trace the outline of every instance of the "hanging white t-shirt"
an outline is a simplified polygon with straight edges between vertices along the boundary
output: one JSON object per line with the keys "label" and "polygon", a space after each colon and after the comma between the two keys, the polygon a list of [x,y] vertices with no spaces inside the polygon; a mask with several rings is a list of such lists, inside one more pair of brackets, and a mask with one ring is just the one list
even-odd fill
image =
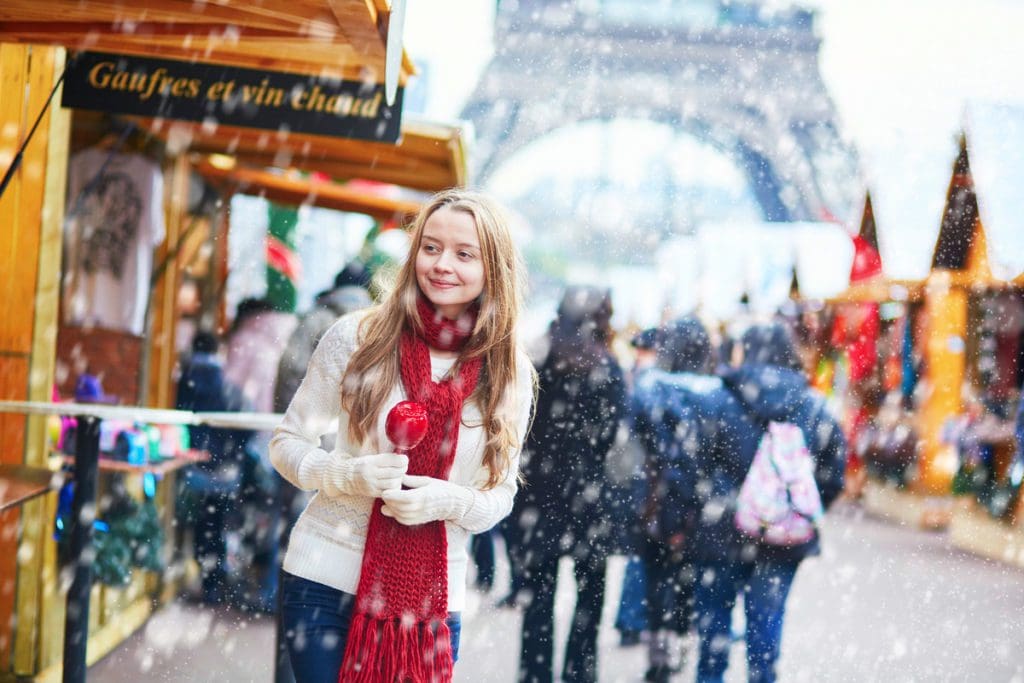
{"label": "hanging white t-shirt", "polygon": [[153,264],[153,250],[164,240],[163,181],[159,165],[146,157],[136,154],[110,154],[110,150],[91,148],[75,154],[69,162],[68,189],[65,228],[64,320],[67,324],[82,326],[91,325],[142,335]]}

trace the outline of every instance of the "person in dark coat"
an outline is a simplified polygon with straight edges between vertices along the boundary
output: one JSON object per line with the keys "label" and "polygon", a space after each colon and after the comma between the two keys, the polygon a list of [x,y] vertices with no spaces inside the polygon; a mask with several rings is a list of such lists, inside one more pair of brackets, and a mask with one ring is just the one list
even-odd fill
{"label": "person in dark coat", "polygon": [[[628,490],[620,493],[617,513],[624,515],[619,519],[630,519],[633,524],[624,524],[622,531],[623,538],[621,551],[628,555],[615,625],[620,634],[620,646],[638,645],[650,631],[647,591],[647,574],[642,554],[645,537],[642,514],[648,495],[647,464],[648,456],[639,438],[635,424],[635,410],[631,409],[620,428],[613,451],[627,456],[630,463],[637,463],[629,479]],[[638,384],[643,384],[643,376],[655,370],[657,357],[656,344],[662,331],[652,327],[638,332],[630,342],[635,351],[635,362],[627,377],[631,408]],[[620,489],[628,488],[620,484]]]}
{"label": "person in dark coat", "polygon": [[[635,429],[647,452],[648,496],[642,511],[645,539],[642,555],[648,579],[647,601],[649,606],[652,635],[649,645],[649,664],[645,677],[647,681],[665,682],[680,665],[681,638],[690,628],[693,608],[692,513],[685,508],[692,495],[692,463],[696,448],[703,447],[699,430],[690,425],[698,425],[701,417],[711,418],[713,406],[705,400],[705,394],[722,388],[720,380],[710,375],[711,343],[706,329],[696,317],[688,316],[664,326],[658,336],[656,368],[639,377],[634,390],[632,405]],[[681,462],[685,450],[691,461]]]}
{"label": "person in dark coat", "polygon": [[700,645],[697,680],[702,683],[722,681],[728,662],[733,608],[740,593],[744,599],[748,677],[751,682],[775,681],[775,665],[779,655],[786,598],[801,560],[820,551],[818,537],[802,545],[786,547],[765,545],[738,532],[733,521],[739,491],[769,421],[788,422],[799,427],[815,464],[815,480],[826,509],[842,491],[847,446],[840,426],[826,408],[824,397],[808,386],[788,330],[779,324],[753,326],[742,336],[742,365],[724,371],[721,387],[710,386],[704,392],[665,392],[665,413],[678,422],[674,430],[680,447],[673,454],[679,475],[668,480],[669,496],[685,501],[676,524],[692,528],[691,552],[695,563],[695,606]]}
{"label": "person in dark coat", "polygon": [[614,541],[616,521],[606,514],[609,493],[605,475],[605,458],[612,445],[625,402],[624,373],[609,350],[611,303],[607,289],[577,286],[567,289],[550,332],[550,350],[539,371],[539,393],[535,418],[524,448],[522,468],[525,484],[516,499],[513,514],[521,536],[520,557],[526,596],[519,670],[521,681],[551,683],[553,676],[554,596],[560,557],[572,557],[577,587],[576,609],[570,629],[561,679],[567,683],[597,681],[597,634],[604,601],[606,560]]}
{"label": "person in dark coat", "polygon": [[[225,563],[227,552],[225,533],[228,513],[234,507],[241,492],[246,445],[253,435],[252,431],[194,425],[188,427],[191,447],[209,453],[210,458],[185,470],[182,480],[183,489],[194,504],[190,506],[194,521],[194,553],[199,564],[204,602],[215,604],[224,601],[227,580]],[[237,412],[249,410],[249,405],[240,388],[230,383],[224,376],[223,362],[218,354],[219,341],[211,332],[198,332],[193,339],[191,356],[185,364],[177,386],[176,409],[200,412]]]}

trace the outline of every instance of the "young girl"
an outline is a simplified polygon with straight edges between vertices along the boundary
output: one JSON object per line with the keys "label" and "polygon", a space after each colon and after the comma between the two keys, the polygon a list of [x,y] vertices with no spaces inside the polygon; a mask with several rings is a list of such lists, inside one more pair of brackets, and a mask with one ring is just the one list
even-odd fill
{"label": "young girl", "polygon": [[[528,423],[535,382],[532,366],[515,343],[515,325],[521,302],[523,267],[504,218],[489,198],[463,190],[447,190],[430,199],[414,222],[409,255],[390,294],[376,308],[342,317],[321,339],[304,378],[270,444],[271,459],[284,478],[301,489],[318,491],[293,528],[284,565],[282,618],[296,683],[330,681],[448,681],[458,652],[460,613],[464,603],[468,536],[489,529],[510,512],[517,486],[519,454]],[[404,399],[424,404],[430,421],[425,439],[406,455],[394,453],[383,428],[390,408]],[[320,437],[335,429],[338,435],[333,452],[320,449]]]}

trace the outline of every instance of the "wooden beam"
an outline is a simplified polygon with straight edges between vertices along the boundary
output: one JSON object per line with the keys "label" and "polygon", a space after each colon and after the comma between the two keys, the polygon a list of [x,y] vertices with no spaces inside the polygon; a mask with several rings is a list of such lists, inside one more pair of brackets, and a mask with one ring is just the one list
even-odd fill
{"label": "wooden beam", "polygon": [[382,220],[398,219],[402,221],[407,217],[418,212],[421,205],[417,202],[370,195],[364,192],[333,183],[290,178],[257,169],[244,168],[220,169],[204,161],[195,166],[196,170],[206,178],[232,187],[242,193],[262,196],[274,201],[292,205],[307,204],[344,211],[366,214]]}
{"label": "wooden beam", "polygon": [[465,184],[467,180],[467,160],[463,131],[457,127],[413,120],[405,123],[397,144],[295,133],[285,133],[232,126],[205,127],[197,123],[164,121],[132,117],[140,126],[173,146],[186,147],[194,152],[230,154],[245,166],[294,168],[305,171],[321,171],[337,180],[354,179],[372,180],[431,192]]}

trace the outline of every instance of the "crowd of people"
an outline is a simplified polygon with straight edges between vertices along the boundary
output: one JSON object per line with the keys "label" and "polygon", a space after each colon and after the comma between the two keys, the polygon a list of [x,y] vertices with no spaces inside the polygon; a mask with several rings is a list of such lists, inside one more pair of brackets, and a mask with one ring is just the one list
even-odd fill
{"label": "crowd of people", "polygon": [[[217,355],[217,339],[198,334],[179,389],[179,407],[197,410],[252,409],[285,413],[265,452],[280,477],[262,494],[280,512],[263,558],[276,570],[278,541],[289,528],[280,601],[290,661],[297,682],[339,680],[449,680],[458,649],[472,535],[482,585],[493,583],[492,532],[501,531],[512,569],[511,591],[501,603],[523,610],[519,681],[597,681],[597,636],[605,600],[607,559],[615,553],[631,556],[623,597],[623,642],[644,632],[649,654],[646,681],[666,681],[679,670],[684,635],[697,632],[697,681],[722,681],[729,657],[733,608],[742,598],[749,680],[772,681],[779,653],[786,598],[801,560],[818,552],[817,515],[784,500],[784,511],[807,519],[810,535],[775,538],[772,519],[755,533],[736,525],[744,495],[766,497],[767,484],[748,481],[758,458],[803,464],[822,510],[842,492],[846,449],[843,433],[822,397],[810,388],[791,333],[783,322],[753,324],[738,338],[718,339],[693,315],[636,334],[628,359],[616,355],[610,291],[596,286],[569,286],[548,331],[543,357],[531,361],[515,340],[525,272],[500,208],[484,195],[452,190],[428,200],[411,230],[410,252],[393,285],[371,306],[367,275],[353,263],[301,320],[246,301],[228,337],[226,362]],[[195,532],[205,598],[220,601],[226,585],[224,514],[244,487],[246,452],[261,449],[251,433],[195,434],[215,458],[185,480],[201,500]],[[577,595],[561,672],[555,669],[554,597],[562,558],[571,558]],[[391,408],[402,401],[418,401],[429,415],[427,437],[400,453],[384,427]],[[265,605],[278,589],[274,570],[261,585]],[[240,341],[248,330],[262,341]],[[247,348],[263,355],[245,360]]]}
{"label": "crowd of people", "polygon": [[[737,363],[720,351],[734,344],[715,344],[699,318],[688,316],[635,336],[636,360],[628,379],[611,351],[610,292],[596,287],[569,287],[550,330],[550,350],[539,366],[540,385],[535,420],[524,447],[523,472],[526,484],[503,528],[518,597],[503,602],[524,605],[519,679],[525,681],[592,681],[597,680],[597,634],[604,601],[606,560],[615,552],[634,556],[622,594],[631,596],[622,607],[640,614],[638,630],[646,631],[649,655],[645,681],[666,681],[680,669],[682,637],[694,628],[698,636],[697,681],[722,681],[732,644],[732,610],[742,595],[749,681],[772,681],[779,653],[786,598],[800,562],[820,549],[817,533],[799,542],[776,544],[740,531],[734,522],[740,492],[770,423],[796,425],[814,465],[814,484],[825,508],[842,492],[846,450],[843,432],[821,395],[810,388],[789,330],[782,322],[751,325],[736,342]],[[553,672],[553,601],[559,558],[572,557],[577,594],[561,672]],[[616,486],[607,474],[621,452],[613,443],[618,427],[625,423],[645,454],[631,490]]]}

